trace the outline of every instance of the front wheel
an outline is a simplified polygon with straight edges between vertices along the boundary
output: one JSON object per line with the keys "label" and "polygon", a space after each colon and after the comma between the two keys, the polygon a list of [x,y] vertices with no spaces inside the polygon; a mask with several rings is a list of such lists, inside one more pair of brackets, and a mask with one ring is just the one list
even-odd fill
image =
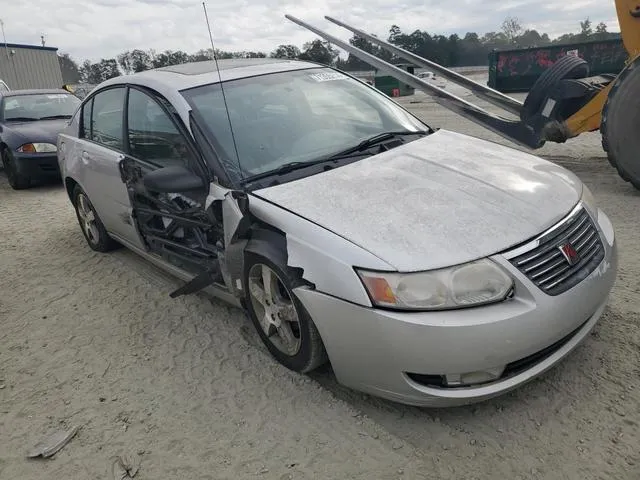
{"label": "front wheel", "polygon": [[245,299],[249,315],[261,339],[270,352],[281,364],[294,371],[302,373],[310,372],[327,361],[327,355],[319,333],[309,314],[291,290],[302,282],[266,258],[253,254],[248,254],[245,260],[244,279]]}
{"label": "front wheel", "polygon": [[23,175],[18,172],[15,160],[8,148],[2,149],[2,163],[10,185],[15,190],[21,190],[30,187],[31,182],[29,177]]}

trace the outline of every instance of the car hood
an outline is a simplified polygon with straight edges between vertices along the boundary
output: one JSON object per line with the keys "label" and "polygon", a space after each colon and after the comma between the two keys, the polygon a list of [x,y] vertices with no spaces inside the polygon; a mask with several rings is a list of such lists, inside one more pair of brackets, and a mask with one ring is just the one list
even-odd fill
{"label": "car hood", "polygon": [[435,133],[407,144],[351,164],[291,182],[256,190],[253,194],[278,205],[345,238],[372,253],[400,271],[419,271],[463,263],[500,252],[534,237],[566,216],[579,200],[582,193],[582,182],[568,170],[535,156],[490,142],[440,129]]}
{"label": "car hood", "polygon": [[67,119],[58,119],[56,120],[46,120],[26,122],[10,122],[4,124],[4,129],[21,138],[23,142],[46,143],[57,144],[57,135],[65,128],[68,121]]}

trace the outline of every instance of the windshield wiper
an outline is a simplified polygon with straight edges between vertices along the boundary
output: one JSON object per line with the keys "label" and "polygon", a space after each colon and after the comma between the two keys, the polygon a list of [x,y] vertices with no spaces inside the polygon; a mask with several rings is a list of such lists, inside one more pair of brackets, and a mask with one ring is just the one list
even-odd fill
{"label": "windshield wiper", "polygon": [[387,140],[391,139],[398,136],[419,135],[425,135],[432,132],[422,130],[416,131],[396,131],[384,132],[364,140],[355,146],[339,152],[330,158],[340,158],[343,156],[356,152],[360,152]]}
{"label": "windshield wiper", "polygon": [[10,118],[6,118],[5,121],[35,121],[39,120],[37,118],[27,117],[8,117]]}
{"label": "windshield wiper", "polygon": [[360,142],[358,145],[339,152],[310,161],[296,161],[284,164],[274,169],[245,178],[244,181],[246,183],[272,176],[279,176],[300,169],[329,162],[334,163],[340,160],[365,155],[364,150],[381,142],[397,136],[418,135],[424,135],[432,132],[421,130],[417,131],[404,131],[386,132],[379,134]]}
{"label": "windshield wiper", "polygon": [[59,119],[68,119],[72,117],[72,115],[51,115],[53,116],[49,116],[41,117],[40,120]]}
{"label": "windshield wiper", "polygon": [[324,157],[311,161],[296,161],[284,164],[272,170],[253,175],[244,179],[246,183],[272,176],[279,176],[300,169],[325,163],[335,163],[339,160],[346,158],[364,155],[361,153],[357,154],[353,154],[349,155],[345,154],[340,156],[332,155],[328,157]]}

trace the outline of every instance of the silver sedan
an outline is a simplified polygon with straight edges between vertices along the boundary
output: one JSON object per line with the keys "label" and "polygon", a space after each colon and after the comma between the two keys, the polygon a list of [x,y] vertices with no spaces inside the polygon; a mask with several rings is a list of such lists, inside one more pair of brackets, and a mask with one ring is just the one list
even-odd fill
{"label": "silver sedan", "polygon": [[349,387],[407,404],[437,406],[472,403],[504,393],[536,377],[566,357],[589,334],[605,308],[616,275],[617,259],[613,226],[583,184],[571,172],[532,155],[449,131],[433,129],[376,89],[341,71],[311,63],[270,59],[250,59],[184,64],[111,79],[99,85],[88,95],[58,141],[58,164],[88,246],[101,253],[123,245],[185,281],[174,297],[205,289],[246,311],[273,357],[294,372],[308,372],[329,361],[338,381]]}

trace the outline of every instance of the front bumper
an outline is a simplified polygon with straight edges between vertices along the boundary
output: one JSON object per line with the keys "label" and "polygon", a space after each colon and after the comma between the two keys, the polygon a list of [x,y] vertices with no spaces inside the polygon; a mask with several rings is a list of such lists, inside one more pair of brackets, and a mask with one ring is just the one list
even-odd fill
{"label": "front bumper", "polygon": [[[611,223],[603,212],[599,211],[596,223],[605,249],[605,256],[596,269],[585,280],[561,295],[550,296],[542,292],[500,255],[492,258],[509,270],[516,282],[516,295],[510,300],[499,304],[462,310],[438,312],[397,312],[365,307],[346,302],[314,290],[299,288],[296,293],[315,321],[325,344],[334,371],[339,382],[349,387],[402,403],[420,406],[452,406],[473,403],[500,395],[531,380],[561,361],[588,336],[605,309],[617,273],[617,248]],[[497,380],[478,385],[450,387],[435,386],[424,379],[486,371],[503,371]]]}
{"label": "front bumper", "polygon": [[55,178],[60,178],[60,172],[57,155],[56,153],[38,153],[30,154],[15,152],[12,153],[17,170],[20,175],[36,179]]}

